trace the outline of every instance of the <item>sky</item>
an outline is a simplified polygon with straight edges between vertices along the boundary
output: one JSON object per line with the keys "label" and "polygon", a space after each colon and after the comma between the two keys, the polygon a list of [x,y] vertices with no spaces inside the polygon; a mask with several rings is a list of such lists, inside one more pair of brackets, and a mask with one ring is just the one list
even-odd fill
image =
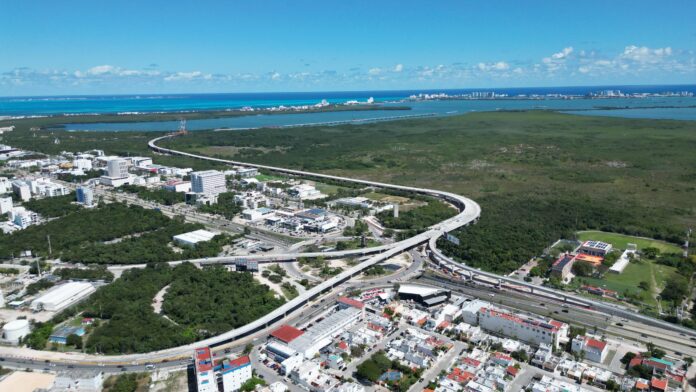
{"label": "sky", "polygon": [[251,1],[106,0],[102,1],[1,0],[0,7],[3,23],[0,32],[0,96],[38,95],[228,92],[378,90],[645,84],[696,84],[696,0],[608,0],[558,1],[554,0],[408,1],[269,0]]}

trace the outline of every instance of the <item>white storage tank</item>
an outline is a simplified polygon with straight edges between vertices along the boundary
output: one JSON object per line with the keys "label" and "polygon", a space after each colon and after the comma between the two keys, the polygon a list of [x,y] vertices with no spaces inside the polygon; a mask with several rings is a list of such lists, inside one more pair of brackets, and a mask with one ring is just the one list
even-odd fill
{"label": "white storage tank", "polygon": [[5,340],[13,343],[17,343],[20,339],[26,336],[30,333],[30,325],[27,319],[18,319],[8,323],[3,326],[3,336]]}

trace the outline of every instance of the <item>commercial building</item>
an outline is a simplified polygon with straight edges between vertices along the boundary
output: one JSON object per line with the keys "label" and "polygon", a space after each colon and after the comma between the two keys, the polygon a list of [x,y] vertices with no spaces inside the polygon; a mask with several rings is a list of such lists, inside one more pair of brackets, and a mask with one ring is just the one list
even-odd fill
{"label": "commercial building", "polygon": [[196,376],[197,392],[218,392],[218,390],[215,373],[213,369],[213,360],[210,349],[207,347],[202,348],[198,348],[194,350],[194,367]]}
{"label": "commercial building", "polygon": [[236,175],[237,175],[241,178],[245,178],[254,177],[258,175],[259,174],[258,169],[254,168],[240,168],[236,171]]}
{"label": "commercial building", "polygon": [[584,353],[584,358],[593,362],[602,363],[605,359],[608,352],[607,343],[590,337],[579,335],[572,340],[571,348],[573,353]]}
{"label": "commercial building", "polygon": [[241,215],[243,219],[251,221],[257,221],[266,218],[270,216],[275,212],[271,209],[266,207],[261,207],[254,209],[246,209],[242,211]]}
{"label": "commercial building", "polygon": [[273,331],[269,336],[269,339],[272,340],[278,341],[284,344],[288,344],[305,333],[301,330],[286,324]]}
{"label": "commercial building", "polygon": [[312,199],[321,196],[321,192],[313,186],[306,184],[299,184],[288,189],[287,191],[288,195],[302,199]]}
{"label": "commercial building", "polygon": [[349,307],[337,311],[331,314],[310,328],[302,335],[292,341],[288,346],[295,351],[303,354],[305,358],[311,358],[323,348],[331,344],[333,338],[358,321],[364,315],[363,310],[355,307]]}
{"label": "commercial building", "polygon": [[222,377],[223,391],[226,392],[232,392],[240,390],[243,383],[252,377],[252,368],[249,356],[243,356],[233,360],[223,360],[220,367],[219,371]]}
{"label": "commercial building", "polygon": [[413,285],[400,285],[398,292],[398,297],[402,300],[411,300],[425,307],[430,307],[446,302],[451,296],[451,291],[447,290]]}
{"label": "commercial building", "polygon": [[611,244],[600,241],[589,240],[584,242],[577,250],[577,253],[582,253],[593,256],[597,256],[604,257],[610,252],[612,248]]}
{"label": "commercial building", "polygon": [[190,173],[191,179],[191,189],[193,193],[211,194],[216,195],[226,191],[226,181],[224,173],[216,170],[208,170],[204,171],[199,171]]}
{"label": "commercial building", "polygon": [[165,190],[175,192],[191,192],[191,182],[189,181],[175,180],[171,180],[162,185],[162,188]]}
{"label": "commercial building", "polygon": [[56,312],[75,304],[86,298],[96,290],[90,283],[84,282],[70,282],[55,287],[49,290],[31,303],[31,309],[35,311],[43,310]]}
{"label": "commercial building", "polygon": [[192,247],[201,242],[211,241],[217,234],[206,230],[201,229],[194,231],[173,236],[173,241],[178,244],[181,245]]}
{"label": "commercial building", "polygon": [[84,186],[79,186],[76,190],[76,200],[77,202],[86,206],[90,206],[94,205],[94,192],[92,188]]}
{"label": "commercial building", "polygon": [[123,178],[128,177],[128,160],[121,158],[114,158],[107,161],[107,176],[113,178]]}
{"label": "commercial building", "polygon": [[526,318],[488,307],[479,309],[478,323],[480,327],[488,331],[505,336],[512,337],[525,342],[537,345],[543,343],[551,345],[554,349],[558,348],[560,342],[567,341],[568,325],[554,320],[548,321]]}

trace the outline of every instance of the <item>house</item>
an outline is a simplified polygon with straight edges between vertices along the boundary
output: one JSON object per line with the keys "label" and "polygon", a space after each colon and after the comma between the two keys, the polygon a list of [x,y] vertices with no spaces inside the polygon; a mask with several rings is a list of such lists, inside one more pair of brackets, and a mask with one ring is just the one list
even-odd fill
{"label": "house", "polygon": [[573,353],[584,353],[584,358],[593,362],[602,363],[605,359],[608,352],[607,343],[587,336],[578,336],[573,339],[571,348]]}
{"label": "house", "polygon": [[575,256],[565,253],[560,256],[553,264],[551,270],[552,275],[558,277],[562,280],[564,280],[570,275],[573,265],[575,261]]}

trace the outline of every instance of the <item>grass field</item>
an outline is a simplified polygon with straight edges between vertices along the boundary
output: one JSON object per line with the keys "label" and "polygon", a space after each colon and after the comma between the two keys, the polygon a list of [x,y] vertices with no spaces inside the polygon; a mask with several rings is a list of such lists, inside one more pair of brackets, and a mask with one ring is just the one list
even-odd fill
{"label": "grass field", "polygon": [[335,185],[331,184],[327,184],[319,182],[315,182],[315,188],[321,192],[322,193],[328,195],[333,195],[337,193],[339,189],[345,189],[345,188]]}
{"label": "grass field", "polygon": [[[621,294],[627,291],[640,293],[641,300],[647,304],[654,306],[656,305],[654,295],[659,293],[664,287],[666,280],[677,271],[672,267],[658,264],[651,260],[642,260],[642,261],[630,263],[621,274],[607,272],[602,279],[590,278],[583,278],[588,284],[616,291]],[[648,282],[650,286],[650,291],[640,290],[639,285],[642,281]]]}
{"label": "grass field", "polygon": [[578,240],[582,241],[591,240],[596,240],[606,242],[612,244],[613,247],[624,250],[628,243],[636,244],[638,249],[650,247],[658,248],[663,253],[680,253],[681,249],[676,245],[665,242],[652,239],[626,235],[615,233],[611,233],[599,231],[583,231],[577,233]]}
{"label": "grass field", "polygon": [[284,177],[274,175],[266,174],[260,174],[254,177],[259,181],[263,182],[268,181],[279,181],[284,179]]}

